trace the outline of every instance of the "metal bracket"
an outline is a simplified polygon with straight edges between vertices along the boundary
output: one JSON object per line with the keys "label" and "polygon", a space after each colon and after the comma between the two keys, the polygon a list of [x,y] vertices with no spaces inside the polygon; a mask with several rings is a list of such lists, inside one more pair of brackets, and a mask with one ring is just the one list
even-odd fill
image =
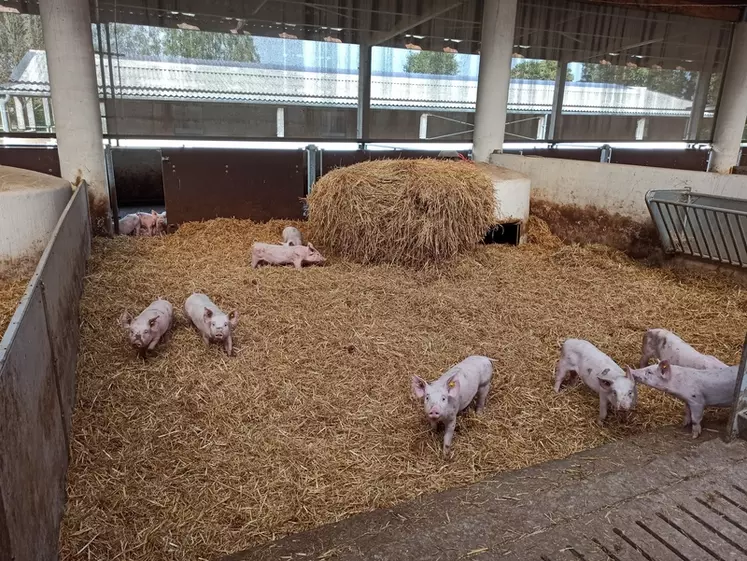
{"label": "metal bracket", "polygon": [[601,148],[600,161],[602,163],[610,163],[612,154],[612,147],[605,143]]}

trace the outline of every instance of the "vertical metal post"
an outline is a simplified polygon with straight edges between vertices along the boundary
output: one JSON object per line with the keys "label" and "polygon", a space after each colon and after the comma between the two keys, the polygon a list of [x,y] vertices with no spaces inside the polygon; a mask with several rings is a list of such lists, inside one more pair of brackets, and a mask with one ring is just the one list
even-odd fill
{"label": "vertical metal post", "polygon": [[740,412],[747,408],[747,404],[745,399],[747,396],[747,380],[744,375],[747,364],[747,336],[744,343],[736,381],[735,386],[732,405],[728,422],[726,436],[727,441],[731,441],[739,436],[739,424]]}
{"label": "vertical metal post", "polygon": [[693,141],[697,140],[701,121],[705,110],[710,82],[711,72],[700,71],[698,75],[693,102],[685,133],[685,140],[689,140]]}
{"label": "vertical metal post", "polygon": [[318,159],[319,149],[314,145],[309,145],[306,147],[307,173],[307,195],[311,193],[313,186],[316,181],[319,172],[318,163],[319,157]]}
{"label": "vertical metal post", "polygon": [[364,143],[369,139],[370,125],[371,80],[371,62],[372,46],[368,43],[360,45],[358,77],[358,97],[357,114],[356,135],[359,142]]}
{"label": "vertical metal post", "polygon": [[[109,81],[111,88],[111,106],[113,110],[113,114],[111,116],[111,121],[107,121],[108,125],[113,125],[110,130],[110,140],[114,140],[115,146],[118,146],[117,129],[116,100],[116,96],[113,69],[113,62],[110,35],[110,24],[106,23],[104,26],[106,36],[107,56],[108,61]],[[109,111],[107,108],[107,120],[109,117]],[[104,71],[103,66],[101,70],[103,76]]]}
{"label": "vertical metal post", "polygon": [[114,172],[112,148],[111,144],[107,143],[105,147],[105,162],[109,196],[113,220],[114,233],[119,236],[119,223],[118,204]]}
{"label": "vertical metal post", "polygon": [[550,116],[549,134],[549,138],[554,141],[558,141],[561,137],[562,121],[562,112],[569,59],[561,57],[558,64],[553,95],[552,112]]}

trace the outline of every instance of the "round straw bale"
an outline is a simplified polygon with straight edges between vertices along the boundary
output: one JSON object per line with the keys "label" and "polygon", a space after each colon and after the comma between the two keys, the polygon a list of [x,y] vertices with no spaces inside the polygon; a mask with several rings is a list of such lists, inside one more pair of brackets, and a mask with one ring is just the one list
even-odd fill
{"label": "round straw bale", "polygon": [[308,199],[309,223],[313,241],[328,252],[363,263],[393,263],[415,267],[441,262],[471,249],[483,239],[490,226],[495,222],[495,201],[492,183],[487,175],[469,162],[428,159],[413,160],[396,159],[365,162],[331,171],[318,181]]}

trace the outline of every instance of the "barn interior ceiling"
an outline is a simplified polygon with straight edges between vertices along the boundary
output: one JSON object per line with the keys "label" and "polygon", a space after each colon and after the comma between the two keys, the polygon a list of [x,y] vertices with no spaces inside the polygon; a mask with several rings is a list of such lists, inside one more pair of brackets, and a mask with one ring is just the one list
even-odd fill
{"label": "barn interior ceiling", "polygon": [[[400,47],[479,54],[482,0],[92,0],[92,20],[230,33]],[[519,0],[515,38],[516,54],[526,58],[558,60],[562,58],[580,62],[607,61],[657,67],[717,71],[726,59],[732,23],[741,19],[747,3],[718,0],[677,1],[673,0],[599,0],[587,1]],[[38,0],[7,0],[1,5],[27,13],[38,13]]]}

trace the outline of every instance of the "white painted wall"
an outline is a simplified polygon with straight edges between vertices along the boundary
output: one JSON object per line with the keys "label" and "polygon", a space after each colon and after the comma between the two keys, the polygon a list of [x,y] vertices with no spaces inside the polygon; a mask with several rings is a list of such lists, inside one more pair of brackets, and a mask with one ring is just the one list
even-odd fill
{"label": "white painted wall", "polygon": [[694,192],[727,196],[747,199],[747,176],[735,175],[725,175],[713,173],[628,165],[590,162],[504,154],[492,154],[490,162],[508,168],[528,176],[531,182],[531,195],[562,204],[593,205],[637,219],[647,219],[649,215],[644,198],[647,191],[653,189],[680,189],[689,188]]}
{"label": "white painted wall", "polygon": [[496,201],[496,224],[516,222],[524,222],[529,218],[530,190],[530,179],[525,175],[504,167],[500,167],[483,163],[475,164],[490,177],[492,182]]}

